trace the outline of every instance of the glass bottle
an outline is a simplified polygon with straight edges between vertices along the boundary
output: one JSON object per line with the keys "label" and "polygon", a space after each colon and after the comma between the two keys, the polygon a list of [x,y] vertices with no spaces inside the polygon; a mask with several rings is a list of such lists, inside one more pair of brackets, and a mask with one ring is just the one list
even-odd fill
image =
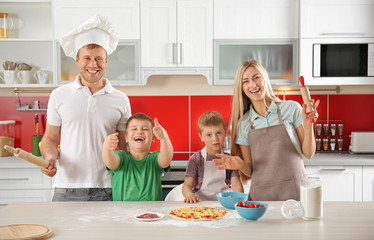
{"label": "glass bottle", "polygon": [[12,28],[13,24],[13,22],[11,18],[8,18],[8,13],[0,12],[0,38],[9,38],[9,29]]}

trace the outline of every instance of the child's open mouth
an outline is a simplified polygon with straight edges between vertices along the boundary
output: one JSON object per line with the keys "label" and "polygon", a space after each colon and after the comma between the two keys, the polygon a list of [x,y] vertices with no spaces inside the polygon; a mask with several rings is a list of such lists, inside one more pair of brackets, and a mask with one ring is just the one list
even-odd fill
{"label": "child's open mouth", "polygon": [[145,138],[143,137],[136,137],[135,136],[134,141],[139,142],[141,142],[145,140]]}

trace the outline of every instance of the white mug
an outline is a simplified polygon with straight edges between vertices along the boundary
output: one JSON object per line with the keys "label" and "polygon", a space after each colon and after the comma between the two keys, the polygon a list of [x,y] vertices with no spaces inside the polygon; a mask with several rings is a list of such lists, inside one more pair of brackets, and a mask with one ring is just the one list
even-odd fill
{"label": "white mug", "polygon": [[35,71],[34,77],[39,83],[43,84],[47,84],[48,82],[48,72],[46,71],[40,70],[36,72]]}
{"label": "white mug", "polygon": [[31,71],[23,70],[24,71],[19,71],[17,74],[18,78],[20,79],[23,84],[29,84],[31,79]]}
{"label": "white mug", "polygon": [[14,83],[15,75],[15,70],[4,70],[3,75],[4,73],[4,77],[2,77],[0,76],[1,79],[5,81],[5,84],[12,84]]}

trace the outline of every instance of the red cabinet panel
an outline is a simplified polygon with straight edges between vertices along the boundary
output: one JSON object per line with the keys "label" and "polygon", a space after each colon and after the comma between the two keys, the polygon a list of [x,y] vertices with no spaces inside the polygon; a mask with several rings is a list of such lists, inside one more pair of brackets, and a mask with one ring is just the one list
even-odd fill
{"label": "red cabinet panel", "polygon": [[199,150],[203,148],[204,144],[201,140],[198,135],[198,120],[201,115],[205,112],[212,111],[216,111],[222,115],[224,119],[227,127],[230,121],[232,102],[232,96],[191,96],[191,151],[194,152]]}
{"label": "red cabinet panel", "polygon": [[[174,151],[179,152],[184,151],[188,151],[189,141],[189,107],[188,96],[133,96],[129,97],[132,110],[132,113],[141,112],[145,113],[153,119],[158,117],[159,124],[163,126],[167,131],[171,141],[173,145]],[[157,138],[151,147],[151,151],[159,150],[160,144]]]}

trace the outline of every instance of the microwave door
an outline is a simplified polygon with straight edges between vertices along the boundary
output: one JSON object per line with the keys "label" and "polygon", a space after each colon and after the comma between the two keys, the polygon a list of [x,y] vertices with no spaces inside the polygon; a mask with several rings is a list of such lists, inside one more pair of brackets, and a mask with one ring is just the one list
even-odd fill
{"label": "microwave door", "polygon": [[321,44],[314,44],[313,47],[313,77],[320,77],[321,73]]}

